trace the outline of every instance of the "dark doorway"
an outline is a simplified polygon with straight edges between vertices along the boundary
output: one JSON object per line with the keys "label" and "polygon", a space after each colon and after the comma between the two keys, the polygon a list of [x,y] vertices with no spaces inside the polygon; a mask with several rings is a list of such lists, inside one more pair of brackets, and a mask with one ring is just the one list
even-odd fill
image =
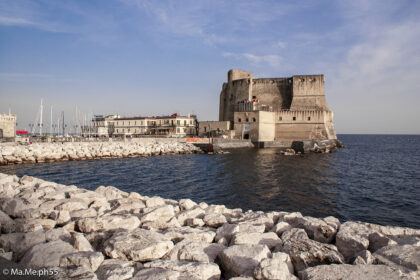
{"label": "dark doorway", "polygon": [[245,133],[244,135],[244,139],[249,139],[249,133]]}

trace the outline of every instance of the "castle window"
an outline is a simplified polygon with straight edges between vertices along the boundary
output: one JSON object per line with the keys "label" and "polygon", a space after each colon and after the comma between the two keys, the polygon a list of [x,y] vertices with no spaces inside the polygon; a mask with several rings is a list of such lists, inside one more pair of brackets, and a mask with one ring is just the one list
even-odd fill
{"label": "castle window", "polygon": [[282,117],[280,115],[279,120],[282,121]]}
{"label": "castle window", "polygon": [[238,122],[241,122],[241,118],[238,118]]}
{"label": "castle window", "polygon": [[296,121],[296,117],[294,115],[293,120],[294,121]]}
{"label": "castle window", "polygon": [[253,122],[256,122],[256,118],[253,118]]}
{"label": "castle window", "polygon": [[246,122],[249,122],[249,120],[250,119],[246,118]]}
{"label": "castle window", "polygon": [[316,79],[315,78],[311,78],[310,80],[311,82],[315,82]]}
{"label": "castle window", "polygon": [[303,82],[306,80],[302,78],[301,77],[300,81]]}
{"label": "castle window", "polygon": [[256,99],[256,96],[252,96],[252,99]]}
{"label": "castle window", "polygon": [[308,117],[307,120],[310,121],[311,119],[311,117]]}

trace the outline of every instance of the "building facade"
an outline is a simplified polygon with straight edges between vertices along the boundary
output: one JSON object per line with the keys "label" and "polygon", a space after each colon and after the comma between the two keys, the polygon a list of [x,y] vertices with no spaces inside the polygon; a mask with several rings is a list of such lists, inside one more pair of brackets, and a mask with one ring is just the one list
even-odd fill
{"label": "building facade", "polygon": [[14,114],[0,114],[0,139],[6,139],[11,140],[15,138],[16,134],[16,115]]}
{"label": "building facade", "polygon": [[149,135],[183,137],[196,135],[196,129],[197,123],[196,116],[194,115],[181,116],[177,114],[174,114],[170,116],[143,117],[129,117],[111,116],[95,118],[93,120],[93,125],[98,136],[126,136],[139,137]]}
{"label": "building facade", "polygon": [[333,112],[329,110],[326,102],[324,90],[324,75],[299,75],[286,78],[253,78],[252,73],[239,70],[229,70],[228,75],[228,82],[223,84],[220,96],[219,121],[230,121],[235,132],[233,138],[242,139],[249,139],[253,142],[269,142],[281,140],[337,139],[333,123]]}

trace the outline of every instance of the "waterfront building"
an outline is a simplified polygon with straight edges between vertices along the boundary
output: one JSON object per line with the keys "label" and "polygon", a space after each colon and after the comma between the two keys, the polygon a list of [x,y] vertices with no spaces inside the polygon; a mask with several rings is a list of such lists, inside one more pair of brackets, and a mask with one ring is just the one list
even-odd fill
{"label": "waterfront building", "polygon": [[16,135],[16,114],[12,114],[8,113],[10,114],[0,114],[0,140],[14,140],[14,139]]}
{"label": "waterfront building", "polygon": [[196,135],[197,120],[195,115],[191,115],[181,116],[177,114],[174,114],[170,116],[143,117],[130,117],[110,116],[104,117],[100,116],[93,119],[93,125],[98,136],[126,136],[139,137],[147,135],[183,137]]}

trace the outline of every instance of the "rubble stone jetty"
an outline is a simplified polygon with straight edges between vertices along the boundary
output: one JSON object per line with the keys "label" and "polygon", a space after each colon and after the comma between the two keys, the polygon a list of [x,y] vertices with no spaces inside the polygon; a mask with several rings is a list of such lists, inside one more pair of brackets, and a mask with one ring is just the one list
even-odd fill
{"label": "rubble stone jetty", "polygon": [[203,202],[197,203],[189,199],[174,200],[157,197],[147,197],[134,192],[128,193],[111,186],[100,186],[94,191],[59,184],[27,176],[20,177],[0,173],[0,256],[20,266],[35,269],[52,268],[55,273],[51,277],[57,279],[284,279],[358,279],[420,279],[420,230],[350,221],[342,223],[335,217],[316,218],[305,216],[298,212],[291,213],[279,211],[267,212],[230,209],[222,205],[209,205]]}
{"label": "rubble stone jetty", "polygon": [[26,163],[35,163],[74,160],[101,159],[108,158],[143,157],[157,155],[202,153],[200,149],[189,143],[173,142],[133,142],[82,142],[50,143],[36,143],[28,145],[4,145],[0,147],[0,165]]}

